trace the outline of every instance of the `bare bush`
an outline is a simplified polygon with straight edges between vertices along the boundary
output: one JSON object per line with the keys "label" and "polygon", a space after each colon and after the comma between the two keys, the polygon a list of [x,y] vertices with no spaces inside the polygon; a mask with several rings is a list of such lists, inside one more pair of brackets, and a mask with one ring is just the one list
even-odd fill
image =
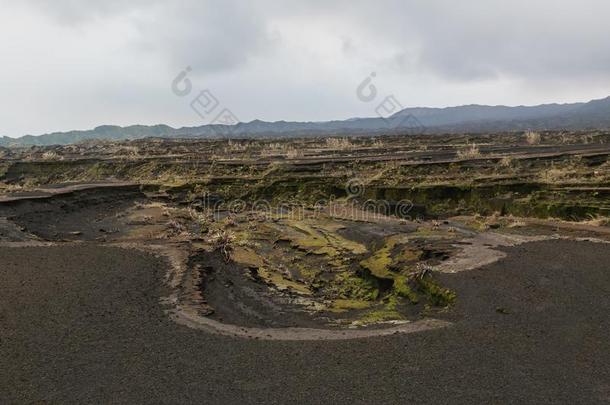
{"label": "bare bush", "polygon": [[571,172],[566,168],[560,169],[562,168],[551,168],[540,173],[540,178],[543,182],[552,184],[554,183],[558,183],[564,180],[570,176]]}
{"label": "bare bush", "polygon": [[61,157],[57,152],[53,151],[47,151],[42,154],[42,159],[46,161],[52,161],[61,160]]}
{"label": "bare bush", "polygon": [[166,228],[166,233],[168,237],[171,237],[180,235],[186,232],[186,228],[183,223],[175,219],[172,219],[167,223]]}
{"label": "bare bush", "polygon": [[225,153],[238,152],[244,152],[248,150],[249,145],[247,142],[243,143],[238,141],[229,140],[226,147],[225,146],[224,151]]}
{"label": "bare bush", "polygon": [[507,168],[512,166],[513,162],[513,158],[510,156],[504,156],[501,160],[500,158],[499,165],[502,167]]}
{"label": "bare bush", "polygon": [[353,149],[355,146],[354,142],[353,144],[350,139],[343,137],[345,138],[326,138],[326,143],[327,147],[335,149]]}
{"label": "bare bush", "polygon": [[588,144],[593,143],[594,139],[594,137],[592,134],[588,134],[586,135],[582,135],[581,138],[581,143],[586,144]]}
{"label": "bare bush", "polygon": [[286,157],[290,159],[295,159],[302,156],[302,152],[298,149],[294,148],[291,148],[286,151]]}
{"label": "bare bush", "polygon": [[525,133],[525,137],[527,144],[532,145],[536,145],[540,144],[541,140],[541,135],[537,132],[532,131],[528,131]]}
{"label": "bare bush", "polygon": [[458,150],[456,153],[458,158],[463,159],[469,159],[476,158],[481,156],[481,153],[477,145],[473,143],[474,144],[471,144],[467,147],[463,149]]}
{"label": "bare bush", "polygon": [[377,148],[381,148],[385,147],[385,142],[381,141],[383,140],[375,139],[372,144],[371,146]]}
{"label": "bare bush", "polygon": [[222,229],[212,234],[207,238],[207,242],[211,244],[215,249],[220,251],[227,262],[230,260],[230,253],[233,249],[232,245],[235,240],[235,235],[228,231]]}

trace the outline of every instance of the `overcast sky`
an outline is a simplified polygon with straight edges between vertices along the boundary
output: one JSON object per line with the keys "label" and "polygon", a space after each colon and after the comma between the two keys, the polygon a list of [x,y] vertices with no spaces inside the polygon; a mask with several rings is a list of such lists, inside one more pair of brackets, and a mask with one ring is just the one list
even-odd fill
{"label": "overcast sky", "polygon": [[[164,123],[174,126],[203,125],[209,117],[199,117],[188,105],[205,88],[219,101],[219,108],[229,108],[242,122],[256,119],[314,121],[375,115],[373,103],[362,102],[356,95],[357,86],[372,73],[380,97],[392,95],[405,107],[418,106],[439,107],[466,104],[502,104],[511,105],[582,101],[610,96],[610,42],[608,32],[609,2],[605,0],[419,1],[400,0],[354,1],[309,1],[99,0],[0,0],[0,135],[16,136],[94,127],[103,124],[127,125]],[[187,96],[177,96],[172,90],[172,80],[188,66],[192,90]]]}

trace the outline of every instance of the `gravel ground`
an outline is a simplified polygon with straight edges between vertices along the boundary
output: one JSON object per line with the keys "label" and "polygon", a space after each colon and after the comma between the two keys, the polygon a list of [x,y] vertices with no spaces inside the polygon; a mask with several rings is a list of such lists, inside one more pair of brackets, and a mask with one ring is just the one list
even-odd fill
{"label": "gravel ground", "polygon": [[165,293],[161,284],[165,263],[144,253],[89,244],[56,247],[0,248],[0,403],[288,403],[407,403],[610,403],[610,345],[609,341],[610,245],[565,241],[544,241],[507,249],[508,258],[482,269],[443,277],[443,282],[458,292],[458,305],[444,317],[456,322],[453,327],[414,334],[346,341],[318,342],[285,342],[248,340],[216,336],[175,324],[167,318],[157,300]]}

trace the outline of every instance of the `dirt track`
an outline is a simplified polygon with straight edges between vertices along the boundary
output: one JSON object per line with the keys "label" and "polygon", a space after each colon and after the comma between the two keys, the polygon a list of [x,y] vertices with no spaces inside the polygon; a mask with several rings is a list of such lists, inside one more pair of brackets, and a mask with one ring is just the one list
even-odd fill
{"label": "dirt track", "polygon": [[249,340],[216,336],[173,323],[163,312],[158,300],[164,293],[162,285],[165,263],[144,253],[89,244],[61,247],[1,248],[0,253],[0,403],[25,403],[41,401],[52,403],[222,403],[249,402],[285,403],[290,401],[350,403],[391,402],[444,403],[608,403],[610,399],[610,346],[609,341],[610,245],[564,241],[545,241],[507,249],[508,258],[482,269],[442,277],[458,294],[458,304],[450,320],[456,323],[453,327],[406,335],[337,342],[280,342]]}

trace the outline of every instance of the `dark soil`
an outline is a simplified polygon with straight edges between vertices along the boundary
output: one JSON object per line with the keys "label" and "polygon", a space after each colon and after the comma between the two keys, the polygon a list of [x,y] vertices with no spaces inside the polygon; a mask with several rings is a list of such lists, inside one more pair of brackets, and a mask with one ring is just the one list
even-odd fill
{"label": "dark soil", "polygon": [[146,198],[136,185],[129,188],[100,188],[37,199],[28,199],[4,203],[0,204],[0,215],[5,217],[22,227],[24,231],[30,233],[47,240],[80,240],[91,241],[102,238],[106,238],[110,235],[118,233],[124,230],[117,216],[136,202],[145,202]]}
{"label": "dark soil", "polygon": [[610,249],[609,245],[567,241],[546,241],[508,249],[509,257],[479,270],[441,277],[458,295],[452,327],[414,334],[348,341],[296,342],[260,341],[216,336],[175,324],[164,313],[158,298],[166,293],[163,288],[164,262],[139,252],[89,245],[0,249],[0,403],[462,403],[608,403],[610,399],[610,345],[609,338]]}
{"label": "dark soil", "polygon": [[329,319],[319,319],[315,316],[309,314],[302,305],[295,304],[293,300],[299,296],[294,293],[273,291],[258,277],[255,269],[249,269],[231,262],[227,263],[219,252],[213,253],[202,253],[192,257],[189,264],[190,269],[197,266],[201,272],[199,287],[207,304],[214,308],[214,312],[208,316],[220,322],[248,327],[323,327]]}

